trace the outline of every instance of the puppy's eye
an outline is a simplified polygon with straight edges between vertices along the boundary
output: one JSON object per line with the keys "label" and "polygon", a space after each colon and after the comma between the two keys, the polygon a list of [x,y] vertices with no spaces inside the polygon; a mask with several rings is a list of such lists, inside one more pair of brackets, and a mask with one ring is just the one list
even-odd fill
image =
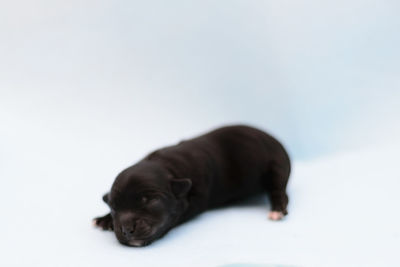
{"label": "puppy's eye", "polygon": [[148,198],[144,196],[142,197],[141,198],[141,202],[142,204],[146,204],[148,202]]}

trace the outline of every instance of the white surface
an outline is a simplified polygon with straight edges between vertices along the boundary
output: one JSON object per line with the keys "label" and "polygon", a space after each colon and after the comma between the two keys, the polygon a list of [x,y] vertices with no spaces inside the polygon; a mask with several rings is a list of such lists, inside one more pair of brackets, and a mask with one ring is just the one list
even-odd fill
{"label": "white surface", "polygon": [[274,133],[285,143],[296,158],[317,157],[323,154],[366,145],[382,137],[400,135],[400,127],[392,123],[400,113],[400,48],[400,0],[338,0],[330,1],[310,0],[284,1],[212,0],[193,1],[171,0],[128,1],[124,0],[13,0],[0,3],[0,107],[6,105],[6,112],[28,112],[33,117],[57,116],[41,126],[44,132],[50,127],[73,133],[70,138],[85,134],[87,138],[98,138],[99,129],[110,138],[119,138],[123,135],[137,136],[144,133],[152,141],[170,142],[222,124],[237,122],[245,122],[262,127]]}
{"label": "white surface", "polygon": [[[398,138],[400,134],[400,48],[399,0],[277,1],[251,1],[231,0],[211,1],[36,0],[3,1],[0,5],[0,209],[0,266],[210,266],[238,262],[289,264],[297,266],[399,266],[399,259],[394,254],[399,245],[399,199]],[[150,247],[139,249],[121,247],[111,233],[103,233],[91,227],[91,219],[107,211],[100,197],[110,186],[117,173],[152,150],[218,126],[237,122],[255,125],[271,132],[282,140],[296,161],[290,188],[290,214],[286,221],[277,223],[267,221],[267,205],[243,206],[209,212],[178,228]],[[384,142],[394,145],[380,148]]]}
{"label": "white surface", "polygon": [[[333,156],[324,159],[295,163],[289,189],[290,198],[289,215],[283,222],[272,222],[267,220],[268,206],[262,199],[251,203],[210,211],[175,229],[162,239],[145,248],[130,248],[119,245],[111,232],[103,232],[93,228],[91,224],[92,217],[106,213],[107,209],[101,201],[101,194],[108,188],[95,177],[103,170],[94,168],[104,166],[105,161],[96,163],[86,159],[81,153],[77,153],[75,159],[81,166],[60,161],[57,154],[48,157],[22,158],[8,150],[1,176],[1,201],[2,215],[0,249],[3,253],[0,259],[0,266],[200,266],[215,266],[231,263],[285,264],[299,266],[398,266],[400,262],[398,255],[400,244],[400,217],[398,212],[400,176],[397,157],[400,145]],[[109,183],[113,182],[110,175]]]}

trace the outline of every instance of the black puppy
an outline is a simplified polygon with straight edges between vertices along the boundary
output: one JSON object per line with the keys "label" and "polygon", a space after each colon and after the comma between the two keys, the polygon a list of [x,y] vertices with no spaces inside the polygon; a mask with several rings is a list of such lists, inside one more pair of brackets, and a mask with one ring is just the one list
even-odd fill
{"label": "black puppy", "polygon": [[94,220],[95,225],[105,230],[114,230],[117,238],[122,244],[133,246],[144,246],[161,237],[173,227],[208,209],[222,205],[228,202],[264,192],[269,194],[271,205],[270,219],[278,220],[287,214],[288,197],[285,191],[290,171],[290,163],[288,155],[282,145],[275,139],[269,135],[257,129],[245,126],[232,126],[220,128],[197,138],[181,142],[177,145],[164,148],[150,154],[136,164],[122,171],[117,177],[109,193],[102,198],[110,207],[111,213]]}

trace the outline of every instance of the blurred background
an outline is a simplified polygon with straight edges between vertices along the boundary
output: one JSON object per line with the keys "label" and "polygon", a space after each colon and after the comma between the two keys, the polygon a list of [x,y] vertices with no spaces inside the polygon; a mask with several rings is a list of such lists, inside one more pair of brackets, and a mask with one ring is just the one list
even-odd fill
{"label": "blurred background", "polygon": [[[315,0],[293,1],[205,1],[198,2],[175,1],[15,1],[3,3],[0,12],[0,103],[3,134],[17,135],[29,130],[31,140],[25,140],[30,146],[36,135],[50,142],[54,138],[88,147],[93,146],[106,154],[146,152],[161,145],[168,144],[224,124],[247,123],[269,130],[285,143],[293,156],[298,159],[315,157],[341,149],[348,149],[379,141],[384,133],[385,137],[398,136],[399,99],[400,25],[398,1],[334,1],[321,3]],[[126,140],[125,147],[116,147],[109,139]]]}
{"label": "blurred background", "polygon": [[[25,215],[34,219],[27,228],[23,219],[8,224],[5,240],[13,240],[14,230],[31,237],[30,228],[36,229],[37,238],[53,240],[53,234],[43,229],[43,224],[52,227],[61,221],[65,222],[65,215],[79,218],[79,224],[86,224],[102,206],[101,195],[108,189],[117,173],[154,149],[177,142],[226,124],[244,123],[259,127],[273,134],[284,143],[295,161],[306,161],[396,140],[400,133],[400,2],[395,0],[277,1],[199,1],[49,0],[0,2],[0,172],[3,194],[1,208],[16,216],[23,210]],[[44,208],[50,200],[64,208]],[[21,246],[17,241],[10,241],[6,246]],[[37,206],[45,216],[38,219]],[[11,202],[19,209],[9,208]],[[86,209],[74,209],[85,204]],[[33,257],[40,264],[41,258]]]}

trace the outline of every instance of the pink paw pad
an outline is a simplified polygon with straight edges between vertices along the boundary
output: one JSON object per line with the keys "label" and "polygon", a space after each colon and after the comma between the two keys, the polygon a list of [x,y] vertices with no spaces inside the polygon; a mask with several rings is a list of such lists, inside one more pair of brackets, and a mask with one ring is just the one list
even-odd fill
{"label": "pink paw pad", "polygon": [[268,215],[268,217],[270,220],[277,221],[283,219],[284,215],[282,212],[278,211],[270,211]]}

